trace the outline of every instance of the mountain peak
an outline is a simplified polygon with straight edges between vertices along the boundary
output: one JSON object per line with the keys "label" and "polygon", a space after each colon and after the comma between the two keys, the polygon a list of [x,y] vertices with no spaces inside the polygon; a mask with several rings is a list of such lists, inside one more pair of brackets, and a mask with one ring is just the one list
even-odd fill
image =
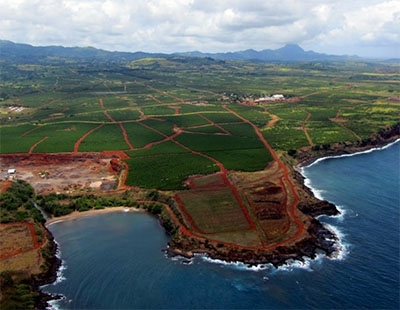
{"label": "mountain peak", "polygon": [[285,46],[281,48],[276,50],[277,52],[281,52],[285,54],[287,53],[292,55],[295,54],[303,53],[305,52],[299,45],[295,44],[286,44]]}

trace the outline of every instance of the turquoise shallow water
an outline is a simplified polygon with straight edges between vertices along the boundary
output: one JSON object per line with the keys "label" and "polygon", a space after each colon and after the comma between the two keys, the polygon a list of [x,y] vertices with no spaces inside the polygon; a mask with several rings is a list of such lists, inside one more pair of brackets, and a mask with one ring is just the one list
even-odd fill
{"label": "turquoise shallow water", "polygon": [[293,263],[276,269],[269,265],[250,269],[240,264],[226,264],[197,257],[188,264],[186,260],[168,258],[163,251],[168,241],[168,237],[155,219],[147,214],[137,213],[116,213],[86,217],[54,224],[49,227],[60,246],[63,269],[57,282],[44,288],[48,292],[63,294],[66,298],[53,305],[63,309],[197,309],[302,308],[363,308],[376,309],[399,308],[399,243],[400,169],[399,164],[400,142],[382,150],[355,156],[324,160],[304,169],[303,173],[316,194],[335,203],[344,211],[342,217],[320,217],[322,221],[341,236],[340,248],[334,258],[321,257],[313,261],[307,260],[303,263]]}

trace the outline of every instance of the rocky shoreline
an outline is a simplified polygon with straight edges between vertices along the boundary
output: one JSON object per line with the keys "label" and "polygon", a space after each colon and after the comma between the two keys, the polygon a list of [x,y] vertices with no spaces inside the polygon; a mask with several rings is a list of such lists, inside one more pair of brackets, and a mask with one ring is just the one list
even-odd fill
{"label": "rocky shoreline", "polygon": [[[289,260],[298,261],[304,261],[305,256],[312,259],[316,258],[317,254],[322,252],[330,257],[337,249],[335,245],[337,238],[334,234],[323,226],[318,220],[314,219],[308,229],[309,237],[289,246],[279,246],[272,251],[254,250],[226,247],[222,246],[219,248],[207,242],[203,244],[198,242],[192,241],[197,244],[198,249],[192,250],[184,248],[189,244],[182,243],[178,244],[175,242],[170,244],[166,251],[168,255],[172,257],[177,256],[181,256],[189,259],[193,258],[196,254],[205,255],[212,259],[221,260],[230,263],[235,263],[240,262],[250,266],[248,267],[266,264],[271,264],[276,268],[287,263]],[[180,245],[182,248],[176,248]]]}
{"label": "rocky shoreline", "polygon": [[355,142],[335,143],[331,145],[308,147],[300,148],[297,152],[295,157],[297,162],[297,167],[303,167],[311,164],[320,158],[338,156],[357,153],[384,146],[394,142],[400,138],[400,123],[383,129],[379,132],[372,135],[367,139]]}
{"label": "rocky shoreline", "polygon": [[46,237],[49,243],[48,248],[49,252],[45,259],[46,259],[46,266],[47,268],[45,272],[35,276],[32,276],[31,280],[32,286],[35,290],[39,292],[39,298],[36,304],[36,309],[45,309],[49,306],[48,301],[58,299],[62,296],[57,296],[44,292],[41,288],[41,286],[53,283],[57,280],[57,273],[61,265],[61,259],[57,256],[58,246],[54,239],[54,238],[50,231],[45,227],[47,235]]}
{"label": "rocky shoreline", "polygon": [[400,139],[400,123],[396,125],[385,129],[366,140],[353,143],[339,144],[335,144],[319,148],[313,148],[309,147],[298,150],[296,157],[296,165],[291,167],[293,180],[297,183],[297,188],[301,197],[300,202],[297,207],[301,212],[310,217],[310,224],[307,229],[308,236],[296,243],[279,246],[272,250],[254,250],[237,247],[212,244],[206,240],[184,237],[177,238],[173,237],[167,250],[168,254],[172,256],[180,255],[187,258],[191,258],[197,254],[203,254],[213,259],[217,259],[229,262],[241,262],[250,266],[270,263],[276,267],[286,264],[288,260],[295,260],[304,261],[305,256],[314,259],[318,253],[324,252],[329,257],[337,250],[337,237],[320,223],[316,217],[323,215],[332,216],[341,214],[335,205],[325,200],[320,200],[315,197],[311,190],[304,183],[305,179],[301,173],[299,168],[309,165],[321,158],[361,152],[376,148],[382,147]]}

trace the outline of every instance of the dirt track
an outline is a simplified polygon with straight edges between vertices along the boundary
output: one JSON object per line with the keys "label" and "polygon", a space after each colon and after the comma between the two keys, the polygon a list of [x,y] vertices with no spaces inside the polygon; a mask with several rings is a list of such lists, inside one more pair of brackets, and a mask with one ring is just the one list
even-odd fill
{"label": "dirt track", "polygon": [[2,249],[0,255],[0,259],[4,259],[15,256],[20,254],[39,249],[43,244],[39,243],[38,240],[37,236],[35,232],[35,228],[33,224],[28,222],[14,222],[16,223],[2,224],[1,225],[2,230],[5,230],[7,227],[11,229],[18,229],[18,227],[24,227],[29,231],[30,237],[27,237],[27,239],[32,238],[31,243],[32,243],[31,247],[24,249],[18,248],[17,244],[17,248],[9,249],[8,248],[6,252],[5,249]]}

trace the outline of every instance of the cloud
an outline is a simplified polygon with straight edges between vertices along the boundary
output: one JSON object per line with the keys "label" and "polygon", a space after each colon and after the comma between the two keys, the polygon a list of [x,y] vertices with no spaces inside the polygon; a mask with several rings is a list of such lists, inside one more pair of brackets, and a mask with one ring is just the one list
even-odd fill
{"label": "cloud", "polygon": [[199,50],[209,52],[242,50],[250,48],[256,49],[277,48],[287,43],[297,43],[306,48],[328,53],[346,53],[372,56],[377,53],[381,56],[393,56],[399,46],[400,7],[398,1],[382,0],[335,0],[310,0],[306,1],[288,0],[260,1],[256,0],[61,0],[0,0],[0,39],[5,39],[39,45],[93,46],[110,50],[164,52]]}
{"label": "cloud", "polygon": [[400,37],[398,29],[400,29],[400,7],[398,1],[384,1],[384,2],[356,7],[350,10],[343,12],[341,16],[341,22],[335,26],[330,28],[316,36],[310,41],[310,45],[315,44],[338,53],[351,53],[367,56],[386,57],[399,57]]}

